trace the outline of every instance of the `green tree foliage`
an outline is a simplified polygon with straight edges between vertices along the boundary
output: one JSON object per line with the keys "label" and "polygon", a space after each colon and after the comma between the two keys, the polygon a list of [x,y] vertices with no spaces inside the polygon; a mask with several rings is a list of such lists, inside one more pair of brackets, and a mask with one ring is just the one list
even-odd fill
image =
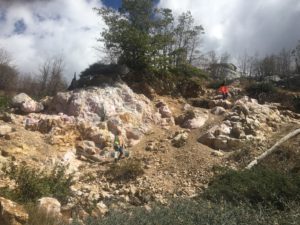
{"label": "green tree foliage", "polygon": [[0,90],[6,91],[5,92],[14,90],[15,88],[16,82],[18,78],[18,73],[16,69],[11,64],[11,59],[8,53],[5,49],[0,48]]}
{"label": "green tree foliage", "polygon": [[125,64],[130,68],[137,71],[166,71],[173,67],[185,64],[192,63],[197,53],[199,53],[199,38],[203,31],[203,26],[194,26],[194,20],[190,12],[184,13],[176,21],[170,9],[162,8],[156,9],[153,0],[124,0],[121,7],[118,12],[110,8],[106,8],[96,9],[105,22],[108,27],[101,33],[102,37],[98,41],[103,41],[108,52],[116,58],[120,64]]}
{"label": "green tree foliage", "polygon": [[292,54],[294,56],[296,67],[296,72],[299,73],[300,73],[300,42],[299,40],[297,47],[296,45],[295,49],[293,49]]}

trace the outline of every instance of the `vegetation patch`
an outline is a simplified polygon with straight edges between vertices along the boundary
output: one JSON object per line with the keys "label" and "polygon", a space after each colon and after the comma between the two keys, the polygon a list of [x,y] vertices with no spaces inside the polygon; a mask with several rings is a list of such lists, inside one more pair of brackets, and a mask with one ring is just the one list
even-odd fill
{"label": "vegetation patch", "polygon": [[22,165],[18,166],[13,164],[11,164],[4,167],[3,168],[4,175],[15,181],[16,187],[13,191],[8,188],[3,188],[0,191],[0,195],[22,203],[33,202],[42,197],[48,196],[49,197],[53,197],[57,199],[62,203],[66,203],[68,198],[71,194],[70,186],[73,185],[73,175],[66,175],[66,168],[60,165],[56,165],[51,171],[46,171],[46,169],[39,171],[30,167],[26,165]]}
{"label": "vegetation patch", "polygon": [[144,171],[142,167],[142,166],[141,162],[135,159],[130,159],[126,160],[123,160],[118,163],[112,164],[108,170],[107,170],[106,174],[111,180],[118,181],[118,180],[127,181],[134,179],[135,179],[139,176],[143,175]]}
{"label": "vegetation patch", "polygon": [[201,225],[251,225],[270,225],[279,224],[283,225],[292,224],[299,224],[300,218],[300,209],[298,205],[292,205],[290,211],[280,212],[275,209],[270,209],[260,206],[255,208],[248,204],[243,203],[237,204],[233,204],[226,202],[221,202],[215,203],[203,200],[196,201],[192,200],[177,200],[166,206],[156,204],[151,206],[152,210],[148,211],[144,208],[135,208],[127,212],[123,212],[113,211],[106,217],[102,219],[91,218],[85,221],[84,224],[89,225],[105,225],[120,224],[129,225],[133,224],[140,225],[146,225],[150,224],[157,225],[192,225],[196,224]]}
{"label": "vegetation patch", "polygon": [[272,83],[268,82],[264,82],[256,83],[257,82],[249,84],[246,88],[247,93],[252,97],[259,98],[260,95],[263,94],[273,94],[278,92],[278,90]]}
{"label": "vegetation patch", "polygon": [[276,207],[279,209],[284,209],[289,201],[297,201],[300,197],[300,177],[290,175],[264,168],[260,167],[251,170],[237,171],[231,170],[227,170],[216,177],[211,183],[209,189],[203,194],[206,198],[216,202],[224,200],[236,203],[243,202],[248,202],[252,204],[256,204],[271,205]]}
{"label": "vegetation patch", "polygon": [[8,109],[10,101],[10,98],[6,96],[0,96],[0,112],[2,112]]}

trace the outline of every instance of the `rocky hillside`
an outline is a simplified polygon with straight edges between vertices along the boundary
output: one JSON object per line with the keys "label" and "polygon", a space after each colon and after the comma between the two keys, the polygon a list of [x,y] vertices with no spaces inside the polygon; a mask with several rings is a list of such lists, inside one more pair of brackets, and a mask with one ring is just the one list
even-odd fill
{"label": "rocky hillside", "polygon": [[[89,215],[102,217],[112,209],[125,209],[138,206],[149,208],[152,201],[167,204],[170,198],[189,198],[195,196],[205,190],[214,173],[216,165],[234,168],[244,167],[245,161],[241,162],[238,156],[246,147],[250,151],[246,163],[274,144],[276,139],[283,136],[291,130],[300,127],[300,115],[287,110],[282,110],[278,104],[260,104],[255,100],[241,94],[239,88],[233,88],[233,96],[227,100],[221,100],[213,90],[204,90],[203,95],[192,99],[176,98],[154,95],[152,101],[141,94],[135,94],[125,83],[118,83],[113,86],[86,88],[58,94],[52,98],[47,97],[38,103],[22,93],[13,98],[11,111],[1,115],[0,126],[0,168],[11,164],[13,169],[23,165],[42,171],[51,171],[59,165],[66,167],[66,174],[71,174],[73,180],[70,184],[70,194],[60,202],[52,196],[39,196],[38,205],[68,220],[75,216],[82,220]],[[29,217],[22,207],[4,198],[0,198],[0,224],[25,224]],[[112,143],[116,129],[120,129],[125,140],[129,156],[114,163]],[[12,176],[8,176],[4,169],[0,174],[0,190],[16,190],[21,183]],[[0,196],[9,197],[2,192]]]}

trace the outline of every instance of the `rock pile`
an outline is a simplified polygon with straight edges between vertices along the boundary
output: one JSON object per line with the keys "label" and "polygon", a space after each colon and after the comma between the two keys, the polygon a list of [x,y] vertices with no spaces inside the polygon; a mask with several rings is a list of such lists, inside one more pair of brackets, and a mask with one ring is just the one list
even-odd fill
{"label": "rock pile", "polygon": [[[225,113],[225,119],[222,124],[213,127],[209,130],[203,135],[199,138],[199,142],[200,142],[214,149],[219,149],[227,151],[234,150],[240,147],[240,143],[241,144],[248,140],[250,141],[253,140],[261,141],[265,140],[267,136],[278,128],[278,124],[283,123],[288,121],[290,119],[280,114],[279,110],[277,110],[276,106],[268,105],[263,105],[259,104],[256,100],[248,97],[244,97],[234,102],[234,103],[230,112]],[[222,112],[225,110],[217,110],[217,107],[214,111],[215,112],[219,111]]]}

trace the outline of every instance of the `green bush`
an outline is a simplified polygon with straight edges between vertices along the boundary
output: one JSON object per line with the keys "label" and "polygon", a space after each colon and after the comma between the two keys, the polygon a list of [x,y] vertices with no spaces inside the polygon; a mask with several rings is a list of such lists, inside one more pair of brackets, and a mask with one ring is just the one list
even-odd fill
{"label": "green bush", "polygon": [[15,181],[16,187],[14,191],[10,190],[7,188],[3,188],[3,195],[10,196],[14,200],[20,202],[33,202],[40,198],[45,196],[57,198],[61,203],[66,203],[68,198],[71,194],[70,186],[73,184],[73,175],[66,175],[66,168],[60,165],[56,165],[50,172],[46,171],[46,169],[39,171],[28,166],[24,165],[19,166],[11,164],[2,168],[3,171],[6,176]]}
{"label": "green bush", "polygon": [[300,199],[300,177],[287,175],[276,171],[272,171],[264,168],[254,168],[256,169],[241,171],[228,170],[224,173],[221,173],[211,184],[208,189],[204,194],[205,197],[213,201],[217,201],[224,200],[237,203],[240,202],[248,202],[255,204],[273,205],[280,209],[284,208],[286,202],[292,201],[296,201]]}
{"label": "green bush", "polygon": [[267,82],[262,82],[260,83],[255,83],[249,84],[246,88],[247,93],[251,96],[256,97],[263,93],[268,94],[278,93],[278,89],[271,83]]}
{"label": "green bush", "polygon": [[293,101],[294,107],[296,112],[299,113],[300,113],[300,96],[296,97],[295,97]]}
{"label": "green bush", "polygon": [[9,106],[10,100],[11,99],[6,96],[0,96],[0,112],[3,111],[5,111]]}
{"label": "green bush", "polygon": [[260,206],[255,208],[248,204],[242,203],[237,205],[225,202],[212,203],[212,202],[202,200],[198,201],[190,200],[177,200],[167,206],[157,205],[152,205],[152,210],[148,211],[143,208],[135,208],[127,212],[112,211],[108,216],[102,219],[89,219],[83,224],[88,225],[110,225],[114,224],[133,225],[131,224],[140,225],[195,225],[193,224],[202,225],[272,225],[276,224],[285,225],[299,224],[300,220],[300,210],[299,205],[291,205],[291,210],[283,212],[280,212],[275,209],[270,209]]}
{"label": "green bush", "polygon": [[224,82],[224,80],[214,80],[210,81],[207,85],[207,88],[216,89],[218,89]]}
{"label": "green bush", "polygon": [[207,79],[208,77],[207,73],[204,71],[196,67],[189,64],[184,64],[177,67],[171,68],[170,71],[171,73],[179,76],[190,77],[196,77],[204,79]]}
{"label": "green bush", "polygon": [[126,181],[134,179],[140,176],[144,173],[141,162],[135,159],[130,159],[126,160],[123,160],[117,163],[111,165],[107,171],[106,170],[106,174],[110,179],[115,181],[120,180]]}

